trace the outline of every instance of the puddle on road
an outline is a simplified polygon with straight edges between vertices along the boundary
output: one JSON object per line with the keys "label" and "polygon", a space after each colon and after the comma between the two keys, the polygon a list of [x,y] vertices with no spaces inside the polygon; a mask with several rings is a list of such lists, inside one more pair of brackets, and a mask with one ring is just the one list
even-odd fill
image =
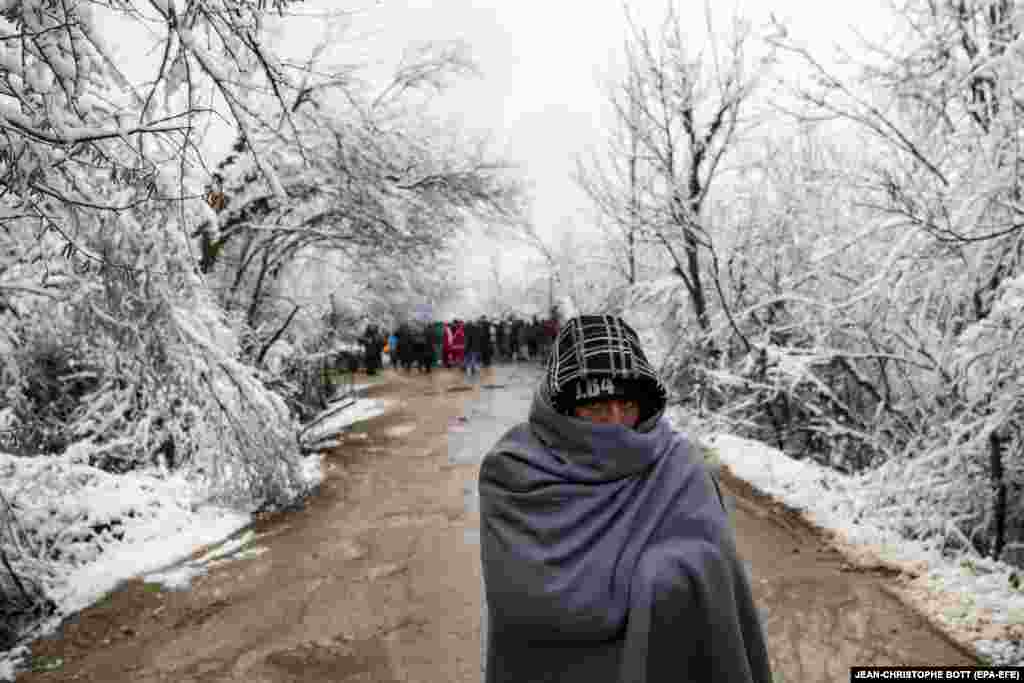
{"label": "puddle on road", "polygon": [[[508,366],[493,367],[493,376],[486,384],[482,384],[479,397],[467,404],[465,414],[450,421],[448,428],[448,460],[451,465],[465,465],[479,463],[494,444],[511,428],[527,418],[534,391],[543,374],[543,368],[538,365]],[[475,481],[463,490],[464,506],[467,514],[476,513],[479,503]],[[479,530],[466,530],[465,541],[474,545],[479,544]]]}
{"label": "puddle on road", "polygon": [[467,513],[475,513],[479,511],[479,499],[476,481],[466,486],[463,491],[464,507]]}
{"label": "puddle on road", "polygon": [[508,429],[526,419],[534,390],[542,374],[540,366],[501,366],[493,368],[494,379],[485,386],[494,386],[492,390],[482,391],[479,397],[468,404],[465,414],[449,422],[449,463],[454,464],[470,464],[479,462],[487,452]]}

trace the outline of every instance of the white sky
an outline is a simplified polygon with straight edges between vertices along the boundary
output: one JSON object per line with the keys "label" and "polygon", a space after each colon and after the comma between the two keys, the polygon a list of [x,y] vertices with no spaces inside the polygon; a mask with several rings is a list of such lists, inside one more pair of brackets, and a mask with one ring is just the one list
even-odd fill
{"label": "white sky", "polygon": [[[417,0],[383,1],[356,20],[355,27],[375,34],[368,41],[370,55],[387,60],[410,41],[462,39],[468,43],[482,73],[479,78],[462,81],[436,101],[438,115],[458,117],[469,129],[489,132],[498,153],[522,166],[523,177],[532,189],[533,220],[540,234],[550,239],[561,224],[587,231],[591,226],[589,200],[571,178],[577,159],[600,147],[609,118],[602,86],[614,77],[626,30],[624,5],[616,0]],[[850,43],[854,25],[870,36],[878,36],[885,24],[882,0],[865,0],[855,3],[776,0],[771,3],[737,0],[737,11],[759,26],[767,22],[770,12],[789,26],[793,35],[827,58],[835,41]],[[503,271],[516,271],[528,253],[481,239],[462,252],[465,272],[485,273],[495,248],[503,251]],[[684,26],[691,27],[695,41],[705,36],[704,2],[683,2],[680,13]],[[664,2],[635,2],[631,12],[641,25],[653,27],[664,17]],[[724,26],[732,14],[728,3],[714,3],[713,19],[716,26]]]}
{"label": "white sky", "polygon": [[[480,78],[462,82],[438,101],[439,113],[459,115],[468,127],[491,132],[501,153],[522,165],[526,177],[534,189],[535,221],[542,231],[570,219],[580,225],[590,204],[570,179],[577,157],[600,144],[608,119],[600,84],[614,76],[626,29],[623,6],[614,0],[544,0],[408,0],[404,2],[383,2],[358,22],[378,26],[381,33],[371,39],[385,53],[409,41],[460,39],[468,42],[483,74]],[[769,10],[792,26],[792,34],[825,51],[832,39],[848,34],[847,27],[876,16],[880,0],[851,3],[838,3],[779,0],[770,3],[740,0],[739,9],[757,25],[767,20]],[[704,3],[686,2],[681,9],[682,20],[697,41],[705,34]],[[638,2],[632,12],[644,26],[654,26],[663,17],[663,2]],[[713,17],[716,25],[724,25],[729,17],[728,5],[716,2]]]}

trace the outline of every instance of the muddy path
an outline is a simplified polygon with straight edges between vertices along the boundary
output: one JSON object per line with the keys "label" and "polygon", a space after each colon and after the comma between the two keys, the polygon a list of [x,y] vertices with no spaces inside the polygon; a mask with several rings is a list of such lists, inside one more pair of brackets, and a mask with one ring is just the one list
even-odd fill
{"label": "muddy path", "polygon": [[764,619],[774,671],[781,672],[783,681],[848,681],[850,666],[979,666],[975,655],[935,628],[927,619],[903,603],[898,596],[899,572],[881,565],[867,568],[851,564],[827,539],[827,534],[807,522],[799,513],[757,491],[725,469],[723,478],[736,530],[739,551],[749,565],[754,594]]}
{"label": "muddy path", "polygon": [[264,517],[254,527],[267,551],[259,557],[214,567],[186,592],[162,592],[136,581],[70,621],[56,638],[39,641],[32,649],[34,659],[42,665],[63,661],[59,669],[46,673],[24,673],[16,681],[175,682],[211,681],[288,682],[474,681],[479,679],[477,624],[479,617],[478,546],[466,541],[465,531],[476,523],[467,517],[464,490],[474,482],[474,467],[450,465],[446,446],[449,423],[463,414],[463,405],[478,389],[459,391],[462,380],[455,372],[435,372],[430,376],[386,374],[386,380],[367,394],[397,402],[391,411],[356,428],[324,461],[328,472],[319,494],[301,511]]}
{"label": "muddy path", "polygon": [[[389,373],[368,395],[397,401],[392,411],[355,428],[325,460],[326,476],[322,489],[302,510],[259,518],[255,526],[264,554],[214,567],[183,592],[162,591],[136,581],[68,621],[59,633],[32,646],[33,659],[45,672],[25,672],[16,681],[191,682],[243,681],[284,683],[359,682],[467,683],[480,680],[478,522],[473,499],[479,456],[508,422],[524,415],[536,371],[498,368],[469,387],[454,370],[410,375]],[[975,664],[974,659],[893,597],[895,577],[886,572],[854,570],[819,532],[794,513],[725,474],[741,552],[750,565],[755,593],[764,615],[772,658],[780,681],[847,681],[849,666],[880,664]]]}

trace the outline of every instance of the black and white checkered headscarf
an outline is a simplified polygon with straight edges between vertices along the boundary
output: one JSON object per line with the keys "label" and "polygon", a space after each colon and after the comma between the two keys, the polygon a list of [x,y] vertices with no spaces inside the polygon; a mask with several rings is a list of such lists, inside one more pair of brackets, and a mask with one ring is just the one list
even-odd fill
{"label": "black and white checkered headscarf", "polygon": [[585,315],[570,319],[562,328],[552,348],[547,365],[546,384],[554,406],[559,412],[570,414],[578,403],[614,397],[626,397],[638,400],[641,405],[641,421],[661,410],[666,402],[666,389],[643,352],[636,332],[620,318],[608,315]]}

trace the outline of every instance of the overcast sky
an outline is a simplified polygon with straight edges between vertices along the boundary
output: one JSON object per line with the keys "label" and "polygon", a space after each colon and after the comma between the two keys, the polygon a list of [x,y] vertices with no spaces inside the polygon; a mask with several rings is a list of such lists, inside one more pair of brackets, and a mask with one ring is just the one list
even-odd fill
{"label": "overcast sky", "polygon": [[[460,39],[468,43],[481,70],[481,77],[461,82],[437,102],[438,112],[459,116],[466,127],[490,132],[499,153],[522,166],[522,173],[532,190],[534,223],[541,234],[550,237],[564,224],[583,230],[591,228],[589,201],[571,178],[578,157],[599,146],[609,119],[602,87],[616,75],[626,31],[625,10],[618,0],[382,0],[355,23],[374,34],[368,42],[385,55],[410,41]],[[884,32],[883,0],[861,0],[855,3],[790,0],[741,0],[735,3],[711,2],[715,27],[724,27],[734,10],[760,26],[767,23],[770,12],[789,26],[792,34],[827,59],[835,42],[850,44],[854,27],[873,38]],[[707,34],[704,2],[679,2],[682,24],[697,42]],[[480,241],[463,252],[466,273],[486,271],[494,244]],[[643,25],[654,26],[664,17],[665,3],[646,0],[634,2],[629,12]],[[503,270],[515,271],[523,252],[505,250]]]}
{"label": "overcast sky", "polygon": [[[413,40],[460,39],[467,41],[481,69],[482,77],[461,82],[437,102],[439,111],[460,115],[466,127],[492,132],[498,152],[522,165],[524,174],[533,189],[536,225],[544,233],[567,220],[583,223],[589,204],[570,178],[577,157],[599,144],[609,121],[601,85],[616,75],[626,29],[623,5],[614,0],[382,0],[357,23],[379,31],[371,40],[385,53]],[[789,0],[755,1],[738,1],[733,7],[758,25],[766,23],[770,11],[792,27],[792,34],[824,53],[834,39],[842,39],[850,25],[864,26],[870,18],[877,21],[880,0],[861,0],[856,3]],[[679,2],[683,26],[699,41],[705,34],[704,2]],[[654,27],[664,15],[665,3],[642,0],[629,10],[643,24]],[[728,2],[714,2],[712,14],[715,25],[725,26],[733,9]]]}
{"label": "overcast sky", "polygon": [[[482,75],[461,81],[436,101],[437,116],[458,119],[464,127],[490,135],[496,153],[521,166],[522,176],[532,191],[533,221],[539,233],[551,239],[561,226],[572,225],[581,230],[591,229],[590,204],[571,178],[577,159],[599,146],[609,121],[602,87],[616,75],[626,30],[624,5],[617,0],[352,0],[309,0],[292,5],[290,12],[312,18],[287,20],[280,47],[300,52],[316,43],[322,31],[324,10],[354,9],[351,31],[338,47],[341,58],[386,64],[395,62],[405,46],[416,41],[461,39],[468,44]],[[755,27],[764,25],[771,13],[790,27],[790,32],[826,59],[834,42],[850,43],[852,26],[875,39],[885,31],[884,0],[860,0],[856,3],[813,0],[735,0],[710,3],[714,24],[722,28],[735,11],[751,20]],[[515,270],[524,252],[480,240],[461,252],[466,272],[485,272],[495,249],[502,249],[505,271]],[[683,26],[696,42],[706,36],[705,3],[683,0],[677,3]],[[641,25],[653,27],[665,16],[665,2],[637,0],[629,10]]]}
{"label": "overcast sky", "polygon": [[[491,133],[497,152],[520,165],[533,196],[533,220],[540,234],[551,237],[560,225],[570,224],[584,230],[590,227],[588,200],[571,178],[578,157],[599,146],[609,119],[602,85],[616,75],[626,30],[624,5],[615,0],[382,0],[355,20],[355,28],[365,33],[370,55],[385,59],[413,40],[466,40],[481,70],[481,77],[462,81],[436,102],[439,114],[458,116],[466,127]],[[826,57],[836,41],[850,44],[852,26],[873,37],[884,31],[882,0],[861,0],[857,3],[790,0],[741,0],[734,4],[713,2],[712,18],[716,26],[725,26],[734,9],[758,25],[766,24],[770,12],[790,26],[792,34]],[[704,2],[679,2],[682,23],[697,41],[706,35]],[[634,2],[630,12],[643,25],[656,26],[665,14],[664,2]],[[494,244],[480,243],[464,252],[466,270],[485,270]],[[512,251],[505,259],[508,271],[515,268],[513,260],[522,254]]]}

